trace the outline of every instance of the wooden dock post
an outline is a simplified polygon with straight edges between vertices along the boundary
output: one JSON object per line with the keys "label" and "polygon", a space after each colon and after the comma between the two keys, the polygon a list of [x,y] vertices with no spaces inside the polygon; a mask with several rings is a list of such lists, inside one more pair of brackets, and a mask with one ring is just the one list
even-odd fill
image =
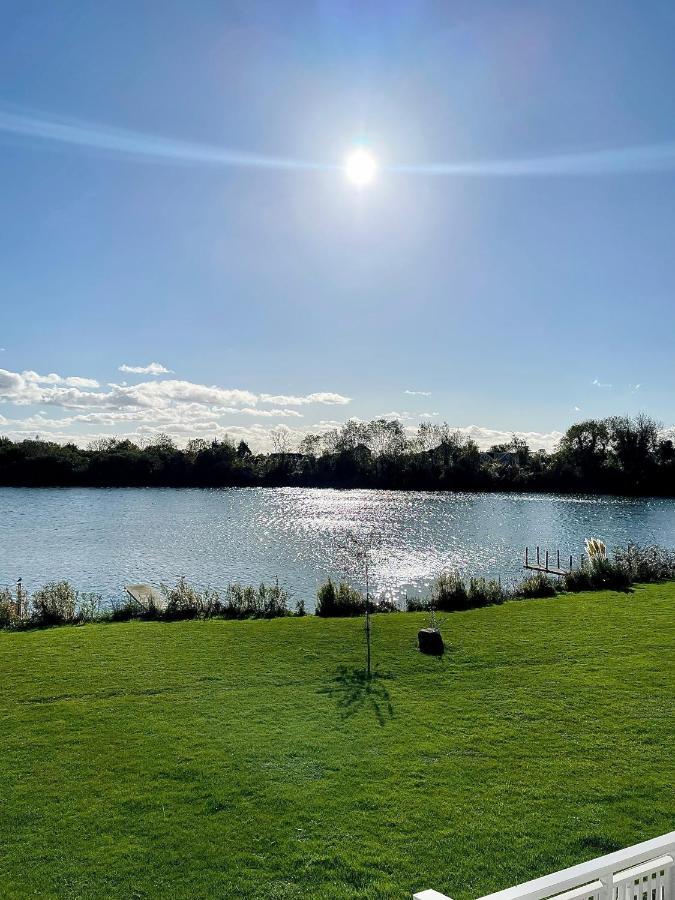
{"label": "wooden dock post", "polygon": [[[536,545],[536,563],[531,559],[529,553],[529,546],[526,546],[524,556],[524,568],[530,570],[536,571],[551,575],[563,576],[568,573],[561,568],[561,551],[558,549],[554,551],[546,549],[542,554],[542,548]],[[570,555],[569,562],[569,571],[573,571],[573,555]]]}

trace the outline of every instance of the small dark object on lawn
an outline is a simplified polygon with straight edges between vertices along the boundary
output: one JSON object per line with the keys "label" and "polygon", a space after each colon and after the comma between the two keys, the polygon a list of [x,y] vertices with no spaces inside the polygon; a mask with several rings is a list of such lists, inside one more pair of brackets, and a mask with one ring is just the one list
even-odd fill
{"label": "small dark object on lawn", "polygon": [[444,643],[441,633],[437,629],[431,628],[423,628],[418,633],[418,643],[420,652],[432,655],[442,655],[444,652]]}

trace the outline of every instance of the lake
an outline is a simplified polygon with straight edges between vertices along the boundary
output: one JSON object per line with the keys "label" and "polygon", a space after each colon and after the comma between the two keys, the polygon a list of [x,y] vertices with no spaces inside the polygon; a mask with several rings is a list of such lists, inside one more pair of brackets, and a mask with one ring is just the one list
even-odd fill
{"label": "lake", "polygon": [[442,569],[459,569],[462,573],[498,577],[510,584],[522,576],[522,558],[526,544],[579,557],[585,537],[599,536],[611,547],[634,542],[675,546],[675,503],[674,499],[478,493],[409,492],[286,488],[166,489],[0,488],[0,585],[12,585],[20,575],[29,591],[49,580],[68,578],[79,589],[99,592],[107,599],[121,597],[123,584],[135,582],[170,583],[182,574],[199,586],[224,587],[233,580],[253,584],[278,578],[281,585],[312,608],[317,585],[329,574],[340,575],[350,568],[343,549],[347,532],[377,529],[381,543],[374,555],[373,580],[377,593],[387,592],[396,597],[423,590]]}

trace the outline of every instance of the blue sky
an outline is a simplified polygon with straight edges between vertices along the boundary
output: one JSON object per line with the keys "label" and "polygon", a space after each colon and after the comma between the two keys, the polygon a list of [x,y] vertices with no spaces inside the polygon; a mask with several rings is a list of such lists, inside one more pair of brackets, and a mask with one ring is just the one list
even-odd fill
{"label": "blue sky", "polygon": [[[547,446],[576,418],[645,411],[673,425],[675,302],[675,5],[671,2],[414,2],[171,2],[0,2],[0,431],[15,436],[37,433],[85,441],[94,435],[172,433],[175,437],[241,435],[264,447],[269,428],[313,429],[322,423],[398,413],[411,428],[424,416],[469,429],[484,443],[513,431],[531,433],[534,446]],[[364,142],[381,165],[374,184],[362,191],[347,183],[340,168],[350,147]],[[128,372],[154,363],[171,372]]]}

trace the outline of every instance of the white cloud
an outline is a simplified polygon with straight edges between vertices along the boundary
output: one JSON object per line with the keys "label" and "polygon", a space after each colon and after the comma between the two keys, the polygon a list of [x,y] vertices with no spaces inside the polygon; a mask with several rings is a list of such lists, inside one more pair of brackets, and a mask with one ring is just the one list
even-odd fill
{"label": "white cloud", "polygon": [[419,418],[429,418],[438,417],[440,413],[436,412],[424,412],[419,414]]}
{"label": "white cloud", "polygon": [[406,389],[404,392],[404,394],[412,396],[422,396],[426,397],[431,396],[431,392],[429,391],[412,390]]}
{"label": "white cloud", "polygon": [[597,378],[592,381],[592,385],[599,388],[604,389],[611,389],[613,384],[600,382]]}
{"label": "white cloud", "polygon": [[156,362],[152,362],[144,366],[132,366],[125,364],[119,365],[119,371],[125,373],[138,374],[153,375],[172,374],[173,371]]}
{"label": "white cloud", "polygon": [[64,377],[55,373],[51,373],[46,375],[41,375],[31,370],[28,370],[21,373],[22,377],[29,383],[33,384],[56,385],[62,385],[70,387],[85,388],[97,388],[100,386],[98,380],[76,376],[70,376]]}
{"label": "white cloud", "polygon": [[286,418],[291,417],[300,418],[304,418],[303,414],[294,410],[284,409],[263,410],[252,408],[244,408],[240,410],[232,410],[232,412],[240,412],[241,414],[248,415],[255,417],[276,418]]}
{"label": "white cloud", "polygon": [[260,402],[277,404],[285,406],[294,406],[312,404],[337,405],[345,405],[349,403],[351,398],[335,393],[329,392],[317,392],[302,396],[261,394],[259,398]]}
{"label": "white cloud", "polygon": [[391,419],[401,421],[412,421],[415,417],[407,411],[397,412],[399,411],[392,411],[387,413],[381,414],[375,418],[382,419]]}
{"label": "white cloud", "polygon": [[636,383],[638,384],[633,384],[629,385],[630,391],[634,394],[638,392],[641,388],[641,383]]}
{"label": "white cloud", "polygon": [[94,379],[84,378],[73,376],[64,380],[64,384],[74,387],[87,388],[97,388],[100,386],[98,381]]}

